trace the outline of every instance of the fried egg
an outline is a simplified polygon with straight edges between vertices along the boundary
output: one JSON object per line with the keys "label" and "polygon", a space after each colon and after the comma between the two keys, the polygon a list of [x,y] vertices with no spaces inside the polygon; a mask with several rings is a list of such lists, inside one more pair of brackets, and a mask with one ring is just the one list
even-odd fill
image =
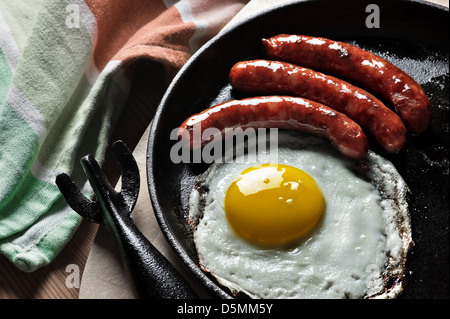
{"label": "fried egg", "polygon": [[252,162],[237,159],[223,163],[213,163],[201,177],[191,192],[189,202],[189,220],[193,230],[193,237],[201,268],[215,277],[220,284],[230,289],[233,294],[241,292],[253,298],[394,298],[402,291],[404,283],[406,255],[412,242],[410,222],[406,198],[408,187],[391,162],[372,152],[360,161],[351,160],[337,153],[328,142],[318,137],[290,131],[280,131],[278,135],[277,162],[273,161],[273,150],[260,150]]}

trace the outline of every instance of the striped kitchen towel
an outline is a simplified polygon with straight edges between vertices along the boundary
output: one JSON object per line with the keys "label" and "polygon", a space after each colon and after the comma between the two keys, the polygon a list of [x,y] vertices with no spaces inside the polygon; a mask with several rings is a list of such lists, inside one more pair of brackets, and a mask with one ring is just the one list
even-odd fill
{"label": "striped kitchen towel", "polygon": [[0,251],[22,271],[33,271],[51,262],[68,241],[80,222],[80,217],[68,207],[55,184],[55,177],[61,172],[67,172],[78,185],[85,185],[84,191],[90,195],[89,187],[78,160],[86,154],[93,154],[100,162],[104,157],[109,135],[120,117],[131,87],[132,67],[136,61],[146,59],[160,63],[172,76],[200,46],[217,33],[248,1],[240,0],[36,0],[6,1],[0,0]]}

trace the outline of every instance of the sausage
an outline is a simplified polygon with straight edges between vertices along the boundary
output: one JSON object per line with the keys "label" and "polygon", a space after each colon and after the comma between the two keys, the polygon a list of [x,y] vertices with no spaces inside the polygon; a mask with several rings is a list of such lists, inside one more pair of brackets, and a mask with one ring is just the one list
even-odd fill
{"label": "sausage", "polygon": [[288,35],[282,34],[262,41],[265,53],[270,59],[281,60],[333,75],[351,82],[381,97],[393,105],[408,129],[414,133],[419,134],[427,130],[431,122],[431,106],[428,98],[422,87],[406,73],[383,58],[350,44],[323,38],[300,35]]}
{"label": "sausage", "polygon": [[345,114],[364,128],[370,130],[379,144],[387,151],[392,153],[400,151],[405,145],[407,132],[406,128],[399,116],[371,94],[342,80],[316,71],[284,62],[263,60],[253,60],[236,63],[230,70],[229,79],[232,86],[240,91],[251,92],[266,95],[279,94],[294,95],[313,100],[331,107],[340,112]]}
{"label": "sausage", "polygon": [[[183,136],[184,132],[189,132],[190,147],[195,149],[195,145],[205,145],[211,141],[206,139],[198,141],[198,137],[202,136],[207,128],[216,128],[223,133],[226,128],[267,128],[271,127],[301,131],[324,137],[330,140],[333,146],[346,156],[355,159],[361,159],[368,150],[368,140],[362,128],[355,122],[345,115],[325,105],[299,97],[283,96],[261,96],[237,100],[233,100],[212,106],[205,110],[186,119],[178,129],[178,136]],[[199,130],[198,134],[194,134],[195,130]]]}

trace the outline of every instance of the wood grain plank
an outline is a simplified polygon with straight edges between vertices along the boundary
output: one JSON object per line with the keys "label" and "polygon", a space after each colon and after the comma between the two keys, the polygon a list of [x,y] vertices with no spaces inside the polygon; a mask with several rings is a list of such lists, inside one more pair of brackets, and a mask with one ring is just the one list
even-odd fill
{"label": "wood grain plank", "polygon": [[66,273],[66,267],[70,264],[78,265],[80,277],[81,276],[93,241],[97,230],[98,226],[87,221],[83,221],[75,233],[73,237],[51,264],[35,271],[35,272],[28,273],[18,270],[4,255],[0,256],[0,299],[78,299],[79,287],[66,287],[66,278],[70,273]]}
{"label": "wood grain plank", "polygon": [[[26,273],[19,270],[4,256],[0,254],[0,299],[77,299],[80,290],[76,287],[66,287],[66,280],[70,272],[66,272],[66,267],[71,264],[78,265],[81,277],[96,233],[99,226],[87,221],[83,221],[73,237],[51,264],[31,273]],[[109,145],[119,139],[123,140],[132,151],[134,149],[154,116],[157,107],[175,71],[169,73],[159,64],[149,61],[142,60],[135,63],[134,68],[133,82],[127,102],[118,124],[111,136]],[[120,174],[118,170],[116,160],[110,149],[107,150],[104,166],[102,167],[112,186],[117,183]]]}

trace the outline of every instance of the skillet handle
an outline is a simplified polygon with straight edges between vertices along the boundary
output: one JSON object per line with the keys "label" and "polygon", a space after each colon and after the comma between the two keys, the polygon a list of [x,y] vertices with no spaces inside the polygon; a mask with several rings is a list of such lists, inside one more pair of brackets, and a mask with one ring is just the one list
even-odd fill
{"label": "skillet handle", "polygon": [[119,245],[125,265],[131,276],[137,292],[140,298],[197,298],[196,294],[177,270],[150,242],[140,231],[132,220],[131,213],[137,199],[139,190],[139,171],[136,163],[130,151],[123,142],[114,142],[113,147],[122,172],[122,192],[117,192],[111,187],[96,160],[89,155],[81,159],[81,163],[96,196],[102,221],[111,229]]}
{"label": "skillet handle", "polygon": [[198,297],[194,291],[175,268],[150,242],[140,231],[134,223],[129,215],[115,219],[114,225],[109,225],[119,245],[126,266],[132,278],[138,297],[143,298],[159,298],[182,299],[193,299]]}
{"label": "skillet handle", "polygon": [[57,176],[56,183],[70,207],[83,217],[95,222],[108,226],[112,231],[119,246],[125,265],[131,276],[139,298],[199,298],[194,291],[175,268],[150,242],[140,231],[132,220],[131,213],[137,199],[139,190],[139,171],[136,163],[130,151],[123,142],[119,141],[113,144],[122,172],[122,192],[116,192],[108,182],[96,160],[90,154],[81,159],[81,163],[96,196],[96,202],[87,199],[75,185],[68,175],[63,173]]}

